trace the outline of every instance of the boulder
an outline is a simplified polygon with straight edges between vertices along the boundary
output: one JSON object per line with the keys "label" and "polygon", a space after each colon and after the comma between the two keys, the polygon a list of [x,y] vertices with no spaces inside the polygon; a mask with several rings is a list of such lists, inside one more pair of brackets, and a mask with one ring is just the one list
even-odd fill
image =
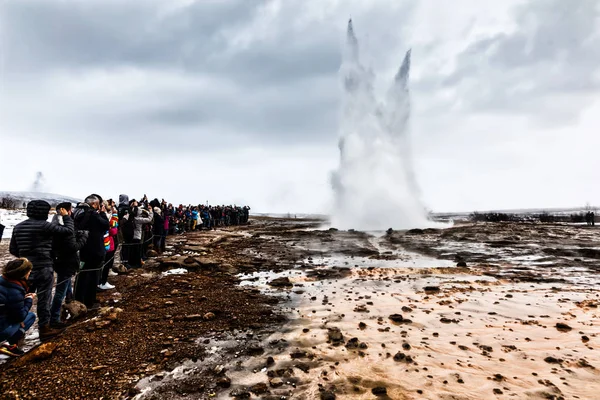
{"label": "boulder", "polygon": [[331,343],[335,346],[337,346],[343,343],[344,342],[344,338],[339,328],[335,327],[328,329],[328,338]]}
{"label": "boulder", "polygon": [[376,387],[371,390],[372,394],[373,394],[377,396],[382,396],[387,395],[387,390],[386,388],[382,386],[377,386],[379,387]]}
{"label": "boulder", "polygon": [[50,358],[58,347],[58,343],[54,342],[48,342],[34,348],[22,356],[15,360],[13,366],[18,367],[23,366],[35,361],[39,361],[44,360]]}
{"label": "boulder", "polygon": [[294,285],[293,284],[288,277],[280,277],[282,278],[277,278],[268,283],[270,284],[268,285],[275,287],[291,287]]}
{"label": "boulder", "polygon": [[209,312],[203,315],[203,319],[206,321],[212,320],[216,318],[215,314],[211,312]]}
{"label": "boulder", "polygon": [[80,318],[85,315],[86,315],[87,311],[87,307],[82,303],[73,299],[70,303],[65,303],[62,307],[62,320],[64,321],[68,319],[72,321]]}
{"label": "boulder", "polygon": [[274,378],[269,381],[269,385],[274,388],[276,388],[280,387],[284,385],[284,381],[280,378]]}
{"label": "boulder", "polygon": [[404,319],[402,315],[398,314],[393,314],[389,316],[389,319],[393,321],[398,323],[403,322]]}

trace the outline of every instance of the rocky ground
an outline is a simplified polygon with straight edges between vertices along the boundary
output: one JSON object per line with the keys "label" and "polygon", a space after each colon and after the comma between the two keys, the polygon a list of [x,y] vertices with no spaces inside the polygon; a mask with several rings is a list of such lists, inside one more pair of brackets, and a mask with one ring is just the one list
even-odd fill
{"label": "rocky ground", "polygon": [[[55,341],[35,360],[23,359],[0,366],[0,393],[6,398],[108,398],[169,399],[197,398],[326,399],[480,399],[484,398],[593,399],[600,389],[599,374],[597,268],[600,255],[600,230],[581,226],[534,224],[467,224],[451,228],[373,233],[319,229],[319,221],[262,219],[254,219],[249,226],[171,237],[169,254],[149,260],[143,271],[111,278],[118,290],[101,296],[105,308],[100,315],[88,316]],[[164,276],[165,271],[185,268],[188,274]]]}

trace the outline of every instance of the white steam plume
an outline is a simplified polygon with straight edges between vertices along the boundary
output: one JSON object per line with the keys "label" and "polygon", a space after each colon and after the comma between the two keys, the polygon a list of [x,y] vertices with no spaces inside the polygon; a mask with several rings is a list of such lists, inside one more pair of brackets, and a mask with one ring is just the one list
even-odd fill
{"label": "white steam plume", "polygon": [[336,201],[332,217],[333,226],[343,229],[353,228],[363,230],[403,229],[428,225],[426,212],[419,199],[420,195],[413,167],[409,139],[410,100],[408,84],[412,51],[407,52],[403,62],[383,103],[377,103],[373,88],[374,75],[360,64],[358,43],[351,20],[348,24],[347,41],[340,73],[343,80],[343,95],[339,145],[340,153],[340,165],[331,177]]}

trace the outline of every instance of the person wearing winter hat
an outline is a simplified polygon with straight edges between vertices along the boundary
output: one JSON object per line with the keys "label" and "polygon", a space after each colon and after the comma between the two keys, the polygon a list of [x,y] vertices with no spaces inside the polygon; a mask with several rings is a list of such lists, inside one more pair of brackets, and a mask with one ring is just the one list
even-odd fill
{"label": "person wearing winter hat", "polygon": [[58,213],[62,216],[64,225],[52,224],[47,221],[50,209],[50,204],[43,200],[33,200],[27,204],[27,215],[29,219],[17,224],[14,229],[9,247],[10,253],[16,257],[27,258],[33,266],[28,281],[30,292],[38,292],[37,313],[39,323],[40,340],[44,341],[60,334],[62,330],[50,328],[50,312],[54,279],[52,243],[54,237],[65,237],[72,234],[74,230],[74,224],[66,208],[59,208]]}
{"label": "person wearing winter hat", "polygon": [[31,262],[25,258],[20,258],[6,263],[0,278],[0,302],[3,306],[0,309],[0,342],[7,342],[0,344],[0,354],[5,354],[11,356],[19,356],[25,353],[17,345],[23,338],[26,332],[34,323],[36,319],[36,315],[32,312],[30,312],[35,294],[31,293],[27,293],[29,289],[27,282],[32,270],[33,266]]}
{"label": "person wearing winter hat", "polygon": [[154,249],[159,255],[162,254],[164,236],[165,230],[165,226],[164,219],[162,211],[159,207],[154,207],[153,212],[154,210],[153,233],[153,241]]}

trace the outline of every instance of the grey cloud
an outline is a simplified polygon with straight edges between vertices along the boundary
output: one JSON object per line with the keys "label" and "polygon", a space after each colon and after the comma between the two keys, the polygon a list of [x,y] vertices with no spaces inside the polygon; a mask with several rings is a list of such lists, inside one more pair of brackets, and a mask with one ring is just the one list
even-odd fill
{"label": "grey cloud", "polygon": [[[196,1],[166,13],[164,5],[173,3],[160,0],[123,2],[92,0],[82,2],[31,0],[8,0],[3,2],[0,17],[0,48],[5,59],[3,84],[9,93],[35,92],[30,100],[19,96],[19,112],[23,115],[39,113],[34,122],[17,117],[10,111],[17,96],[0,96],[0,116],[10,128],[26,127],[31,137],[47,137],[47,129],[53,129],[66,138],[93,137],[97,135],[118,138],[120,143],[136,143],[141,147],[149,147],[148,138],[197,139],[207,143],[220,143],[224,137],[233,142],[269,145],[304,143],[329,143],[335,141],[338,112],[338,72],[341,57],[340,52],[346,18],[352,12],[352,5],[340,7],[341,13],[298,25],[312,6],[322,3],[293,0],[280,1],[277,13],[267,17],[268,25],[260,28],[264,11],[276,0],[248,0]],[[123,82],[114,77],[127,68],[185,79],[209,81],[210,90],[204,92],[192,83],[188,89],[178,84],[169,90],[150,81],[145,88],[115,96]],[[391,26],[403,26],[402,21],[409,19],[414,2],[409,1],[401,7],[358,7],[363,12],[360,24],[361,36],[369,34],[373,26],[383,21]],[[61,99],[60,87],[52,84],[56,74],[67,74],[74,83],[91,71],[103,71],[106,88],[87,90],[77,99]],[[393,47],[393,37],[388,35],[385,48]],[[373,40],[378,50],[385,45],[380,41]],[[227,83],[227,91],[218,91],[223,82]]]}
{"label": "grey cloud", "polygon": [[[588,103],[584,96],[597,92],[600,88],[597,75],[600,61],[600,25],[598,3],[593,0],[571,1],[551,0],[553,1],[537,0],[517,8],[515,16],[517,26],[513,32],[484,37],[472,43],[457,57],[456,70],[444,79],[443,86],[447,89],[455,89],[463,108],[475,111],[521,113],[535,117],[549,118],[559,123],[566,123],[577,117],[581,108]],[[568,104],[561,103],[559,110],[551,101],[551,96],[575,96]]]}
{"label": "grey cloud", "polygon": [[72,70],[91,68],[110,68],[126,66],[149,68],[174,68],[189,72],[227,74],[233,79],[243,80],[247,84],[303,78],[320,74],[330,74],[338,68],[340,60],[337,31],[320,24],[311,35],[292,37],[289,32],[280,32],[264,41],[244,49],[229,51],[228,33],[249,24],[257,16],[257,12],[270,2],[254,0],[198,1],[162,16],[159,1],[118,3],[97,1],[81,2],[59,2],[8,0],[4,7],[1,19],[4,54],[6,60],[5,73],[32,74],[53,68]]}
{"label": "grey cloud", "polygon": [[168,3],[155,0],[143,2],[117,2],[92,0],[84,2],[29,0],[7,0],[3,6],[2,21],[3,46],[8,68],[30,71],[54,67],[72,69],[88,67],[109,67],[123,65],[143,65],[147,67],[157,67],[185,62],[188,57],[202,57],[223,45],[222,31],[250,20],[265,1],[230,0],[219,2],[196,2],[166,15],[161,14],[161,6]]}

